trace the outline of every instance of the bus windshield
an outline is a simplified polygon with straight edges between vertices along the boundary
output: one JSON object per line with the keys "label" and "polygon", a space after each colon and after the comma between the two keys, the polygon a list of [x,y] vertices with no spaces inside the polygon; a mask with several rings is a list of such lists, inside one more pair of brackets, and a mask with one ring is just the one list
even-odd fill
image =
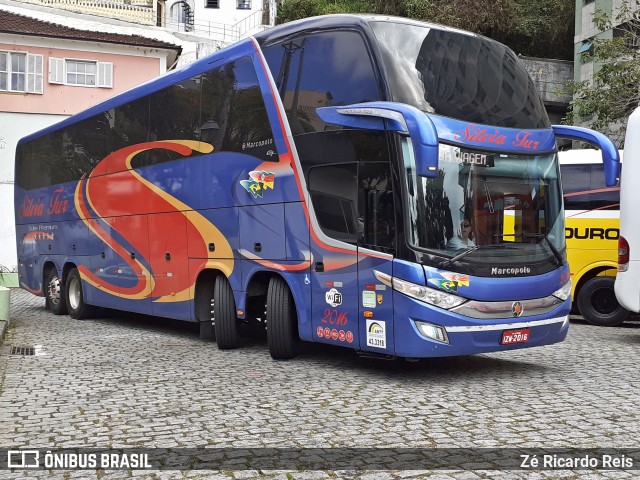
{"label": "bus windshield", "polygon": [[487,38],[460,31],[430,28],[426,25],[387,22],[370,22],[380,49],[392,101],[409,104],[425,112],[485,125],[533,129],[551,127],[544,107],[536,88],[524,67],[513,52],[503,45]]}
{"label": "bus windshield", "polygon": [[439,175],[435,179],[416,176],[409,141],[403,141],[404,170],[408,196],[408,241],[414,248],[452,259],[468,249],[470,253],[464,257],[464,263],[475,263],[479,266],[548,263],[550,268],[562,262],[565,245],[563,226],[563,205],[558,170],[557,153],[529,156],[474,151],[450,145],[439,144]]}

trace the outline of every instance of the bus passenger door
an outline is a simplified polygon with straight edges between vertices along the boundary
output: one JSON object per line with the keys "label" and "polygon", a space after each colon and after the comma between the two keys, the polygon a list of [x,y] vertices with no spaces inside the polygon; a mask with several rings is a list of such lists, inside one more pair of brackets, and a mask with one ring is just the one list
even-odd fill
{"label": "bus passenger door", "polygon": [[308,177],[309,190],[314,211],[320,231],[311,243],[312,263],[311,267],[312,317],[312,337],[314,341],[355,348],[359,348],[358,322],[357,269],[357,202],[356,193],[357,163],[350,163],[319,165],[309,168]]}
{"label": "bus passenger door", "polygon": [[395,355],[392,292],[391,287],[381,281],[391,279],[396,237],[394,196],[392,186],[391,169],[385,138],[372,135],[370,147],[377,153],[363,158],[359,161],[358,182],[358,195],[360,231],[358,242],[358,287],[360,338],[360,349],[385,355]]}

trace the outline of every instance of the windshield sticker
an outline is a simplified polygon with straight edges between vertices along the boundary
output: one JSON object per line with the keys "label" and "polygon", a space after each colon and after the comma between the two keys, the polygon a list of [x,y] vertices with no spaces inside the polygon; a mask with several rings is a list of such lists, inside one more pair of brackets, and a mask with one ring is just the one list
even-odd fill
{"label": "windshield sticker", "polygon": [[428,283],[436,287],[449,293],[456,293],[458,284],[456,282],[442,279],[428,279]]}
{"label": "windshield sticker", "polygon": [[265,190],[274,188],[275,173],[262,170],[260,171],[253,171],[249,172],[250,180],[241,180],[240,183],[248,192],[252,194],[254,198],[262,198]]}
{"label": "windshield sticker", "polygon": [[368,308],[375,308],[376,306],[376,296],[375,291],[363,291],[362,294],[362,303],[363,307]]}
{"label": "windshield sticker", "polygon": [[441,272],[440,275],[444,278],[451,281],[455,282],[459,286],[464,286],[468,287],[470,282],[468,275],[459,274],[450,272]]}
{"label": "windshield sticker", "polygon": [[380,306],[383,302],[383,295],[381,294],[377,294],[377,302]]}
{"label": "windshield sticker", "polygon": [[366,336],[366,340],[367,346],[378,348],[386,349],[386,339],[385,322],[376,320],[366,320],[366,327],[367,331]]}
{"label": "windshield sticker", "polygon": [[458,287],[463,286],[468,287],[470,283],[469,275],[464,275],[451,272],[437,272],[438,277],[428,279],[428,283],[436,287],[449,293],[455,293],[458,291]]}

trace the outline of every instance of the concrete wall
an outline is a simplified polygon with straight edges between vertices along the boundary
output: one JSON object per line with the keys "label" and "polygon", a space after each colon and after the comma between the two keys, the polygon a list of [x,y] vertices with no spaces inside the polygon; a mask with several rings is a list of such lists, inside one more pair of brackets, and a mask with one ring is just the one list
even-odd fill
{"label": "concrete wall", "polygon": [[552,124],[556,124],[560,123],[567,110],[571,96],[562,92],[563,89],[567,83],[573,80],[573,62],[569,61],[552,59],[545,59],[529,57],[520,57],[542,96],[549,116]]}

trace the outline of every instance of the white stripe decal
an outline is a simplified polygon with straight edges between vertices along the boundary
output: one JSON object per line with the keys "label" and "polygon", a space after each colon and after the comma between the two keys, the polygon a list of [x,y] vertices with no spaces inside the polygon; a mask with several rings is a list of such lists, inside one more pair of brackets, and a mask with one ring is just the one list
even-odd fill
{"label": "white stripe decal", "polygon": [[568,320],[568,315],[566,316],[553,318],[528,322],[522,322],[503,324],[479,325],[462,326],[444,327],[448,333],[461,333],[484,331],[505,330],[532,327],[564,322]]}

